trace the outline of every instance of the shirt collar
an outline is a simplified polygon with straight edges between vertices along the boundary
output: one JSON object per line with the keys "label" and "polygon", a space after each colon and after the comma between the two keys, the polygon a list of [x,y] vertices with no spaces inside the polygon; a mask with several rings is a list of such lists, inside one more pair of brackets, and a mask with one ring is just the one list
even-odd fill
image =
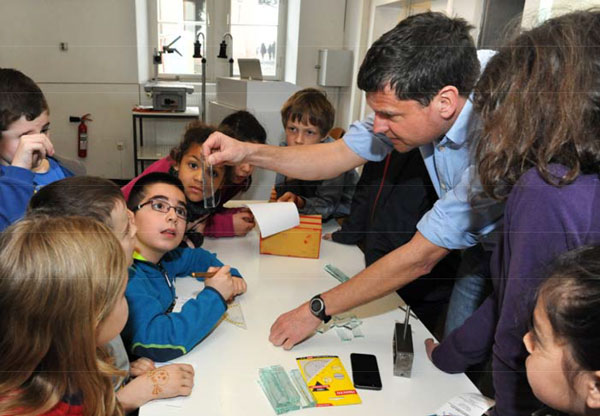
{"label": "shirt collar", "polygon": [[443,142],[445,139],[449,140],[458,145],[462,145],[468,138],[468,134],[474,117],[473,113],[471,97],[469,97],[466,101],[459,115],[454,123],[442,139]]}

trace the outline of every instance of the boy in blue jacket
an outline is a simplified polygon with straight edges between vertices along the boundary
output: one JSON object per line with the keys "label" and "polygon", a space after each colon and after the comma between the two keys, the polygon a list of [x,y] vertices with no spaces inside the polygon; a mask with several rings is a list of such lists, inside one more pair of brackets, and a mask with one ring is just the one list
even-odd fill
{"label": "boy in blue jacket", "polygon": [[24,216],[30,197],[42,186],[73,175],[69,170],[60,165],[58,161],[50,157],[54,154],[54,149],[49,137],[49,109],[42,91],[29,77],[14,69],[0,68],[0,231]]}
{"label": "boy in blue jacket", "polygon": [[[151,173],[138,180],[131,191],[128,203],[129,209],[134,212],[137,229],[134,258],[126,291],[130,314],[122,337],[130,344],[130,351],[137,356],[147,357],[156,361],[167,361],[187,353],[209,333],[227,310],[227,300],[246,291],[246,284],[237,270],[224,265],[211,253],[201,248],[178,248],[186,228],[187,211],[183,186],[178,179],[166,173]],[[205,288],[193,299],[188,300],[179,312],[173,312],[176,297],[174,283],[176,278],[203,271],[217,271],[216,275],[205,280]]]}

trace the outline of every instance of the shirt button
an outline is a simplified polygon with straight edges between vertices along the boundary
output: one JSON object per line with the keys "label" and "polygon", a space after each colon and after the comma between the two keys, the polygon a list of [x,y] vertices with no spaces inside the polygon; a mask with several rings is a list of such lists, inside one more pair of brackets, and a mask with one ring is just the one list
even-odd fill
{"label": "shirt button", "polygon": [[443,191],[444,189],[444,192],[447,188],[446,184],[445,183],[441,183],[441,187]]}
{"label": "shirt button", "polygon": [[441,146],[438,146],[438,150],[441,152],[442,152],[446,149],[445,148],[443,145],[439,145]]}

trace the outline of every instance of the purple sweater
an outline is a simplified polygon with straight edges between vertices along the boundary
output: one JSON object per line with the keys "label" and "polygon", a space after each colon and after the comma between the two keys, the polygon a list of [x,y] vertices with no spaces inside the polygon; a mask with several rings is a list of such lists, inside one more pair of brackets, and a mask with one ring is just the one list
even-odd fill
{"label": "purple sweater", "polygon": [[[491,261],[491,268],[494,291],[481,306],[462,326],[451,333],[433,352],[433,362],[441,370],[452,373],[464,372],[471,365],[482,362],[492,352],[493,377],[496,394],[495,415],[529,415],[541,406],[535,398],[528,385],[524,366],[527,355],[522,339],[528,329],[536,291],[543,278],[547,277],[546,268],[557,255],[583,245],[600,244],[600,181],[597,175],[582,175],[571,184],[560,188],[547,184],[534,168],[522,176],[511,192],[505,208],[503,242],[497,246]],[[553,173],[560,175],[566,171],[563,166],[553,165]]]}

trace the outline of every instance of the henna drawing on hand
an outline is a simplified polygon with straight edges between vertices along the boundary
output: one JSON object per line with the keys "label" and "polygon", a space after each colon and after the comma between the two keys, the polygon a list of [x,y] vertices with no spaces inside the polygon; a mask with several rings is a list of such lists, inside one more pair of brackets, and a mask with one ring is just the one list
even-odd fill
{"label": "henna drawing on hand", "polygon": [[161,386],[166,384],[169,379],[169,372],[163,369],[156,369],[148,372],[147,374],[150,378],[154,385],[152,393],[154,395],[159,395],[162,391]]}

